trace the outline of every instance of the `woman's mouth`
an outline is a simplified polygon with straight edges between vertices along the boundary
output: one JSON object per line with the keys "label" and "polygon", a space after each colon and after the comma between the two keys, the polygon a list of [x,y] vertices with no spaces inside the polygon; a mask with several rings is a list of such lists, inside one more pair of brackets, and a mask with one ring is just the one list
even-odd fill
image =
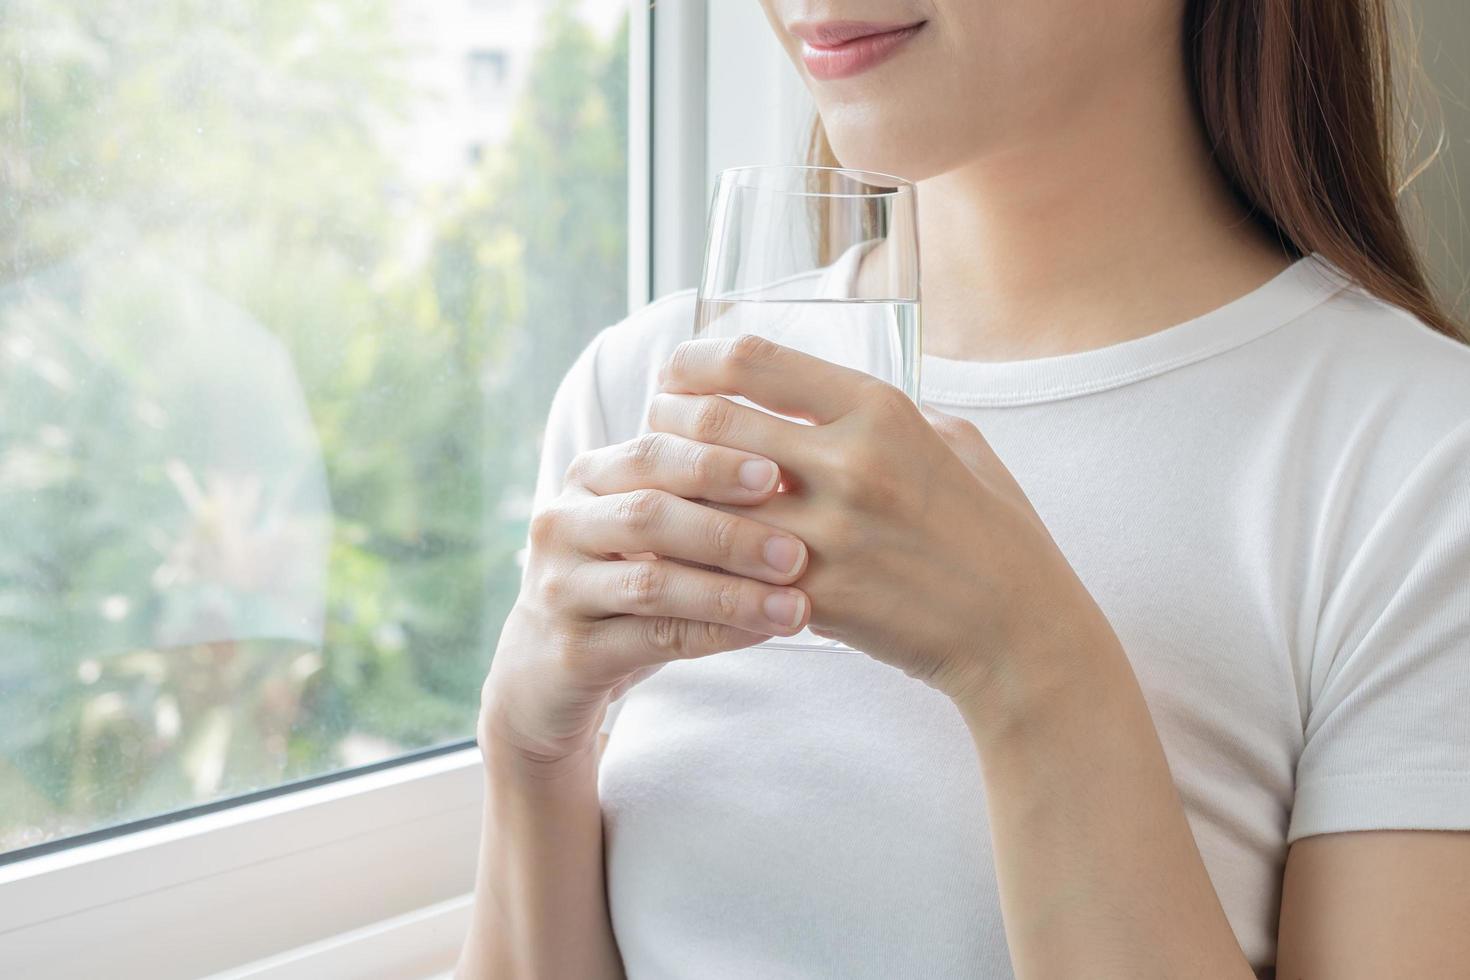
{"label": "woman's mouth", "polygon": [[921,21],[904,24],[888,24],[848,21],[801,22],[790,27],[791,32],[802,40],[802,59],[812,77],[822,81],[850,77],[871,69],[891,56],[927,22]]}

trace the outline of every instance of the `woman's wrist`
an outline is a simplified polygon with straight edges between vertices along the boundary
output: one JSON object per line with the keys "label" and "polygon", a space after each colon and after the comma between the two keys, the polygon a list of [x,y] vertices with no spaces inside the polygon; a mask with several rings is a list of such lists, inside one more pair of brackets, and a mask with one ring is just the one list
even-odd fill
{"label": "woman's wrist", "polygon": [[598,752],[596,746],[576,750],[565,756],[548,761],[531,758],[516,748],[498,739],[481,734],[479,740],[486,783],[499,791],[510,789],[517,797],[529,800],[565,796],[569,790],[577,793],[590,781],[595,783],[598,769]]}
{"label": "woman's wrist", "polygon": [[494,780],[510,779],[531,786],[551,787],[568,779],[583,779],[589,771],[595,776],[598,758],[598,740],[595,728],[587,732],[586,736],[555,748],[530,743],[520,734],[514,706],[500,696],[486,696],[477,725],[477,737],[487,778]]}
{"label": "woman's wrist", "polygon": [[1123,678],[1121,671],[1132,671],[1121,644],[1108,621],[1088,595],[1070,614],[1051,616],[1020,644],[988,662],[984,670],[951,696],[977,743],[993,743],[1047,727],[1058,712],[1069,712],[1097,697],[1106,697],[1114,682]]}

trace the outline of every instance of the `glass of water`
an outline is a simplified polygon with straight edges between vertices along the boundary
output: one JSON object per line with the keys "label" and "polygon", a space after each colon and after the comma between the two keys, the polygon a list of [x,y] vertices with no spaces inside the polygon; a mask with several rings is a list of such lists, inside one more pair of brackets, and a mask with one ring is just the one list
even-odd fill
{"label": "glass of water", "polygon": [[920,301],[915,185],[895,176],[849,169],[800,166],[752,166],[723,170],[715,180],[698,298],[694,337],[722,337],[750,333],[875,376],[903,390],[916,404],[919,400]]}
{"label": "glass of water", "polygon": [[[716,177],[694,328],[695,338],[755,334],[823,359],[876,376],[920,402],[920,279],[915,185],[899,177],[850,169],[800,166],[752,166],[724,170]],[[841,643],[816,636],[807,628],[793,637],[774,637],[762,646],[851,650]],[[736,395],[731,400],[771,412]]]}

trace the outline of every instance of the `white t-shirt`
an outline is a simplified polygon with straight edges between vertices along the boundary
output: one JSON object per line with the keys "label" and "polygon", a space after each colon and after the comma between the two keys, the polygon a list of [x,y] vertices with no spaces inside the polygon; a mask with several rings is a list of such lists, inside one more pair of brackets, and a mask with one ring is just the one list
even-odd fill
{"label": "white t-shirt", "polygon": [[[1306,835],[1377,828],[1470,829],[1470,350],[1344,282],[1326,261],[1309,256],[1250,293],[1202,316],[1135,340],[1080,353],[1002,363],[922,357],[923,400],[974,421],[1018,481],[1117,632],[1142,685],[1205,864],[1244,952],[1258,969],[1274,962],[1281,876],[1288,843]],[[611,919],[630,979],[1012,977],[1002,922],[981,776],[971,739],[951,701],[900,671],[849,651],[762,646],[666,665],[611,707],[600,777]],[[692,331],[694,295],[681,291],[596,334],[568,372],[549,413],[536,506],[555,494],[575,453],[641,434],[660,363]]]}

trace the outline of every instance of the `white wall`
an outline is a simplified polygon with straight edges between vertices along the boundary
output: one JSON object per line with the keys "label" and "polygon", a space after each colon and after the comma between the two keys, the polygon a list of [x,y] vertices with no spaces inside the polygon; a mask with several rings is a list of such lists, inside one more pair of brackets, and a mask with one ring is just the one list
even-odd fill
{"label": "white wall", "polygon": [[[1470,4],[1465,0],[1418,0],[1412,6],[1422,32],[1419,45],[1422,64],[1437,97],[1429,118],[1432,125],[1443,124],[1444,144],[1442,155],[1414,186],[1422,209],[1421,236],[1443,301],[1450,305],[1462,323],[1470,322]],[[1426,135],[1426,146],[1432,146],[1439,133],[1432,131]]]}

